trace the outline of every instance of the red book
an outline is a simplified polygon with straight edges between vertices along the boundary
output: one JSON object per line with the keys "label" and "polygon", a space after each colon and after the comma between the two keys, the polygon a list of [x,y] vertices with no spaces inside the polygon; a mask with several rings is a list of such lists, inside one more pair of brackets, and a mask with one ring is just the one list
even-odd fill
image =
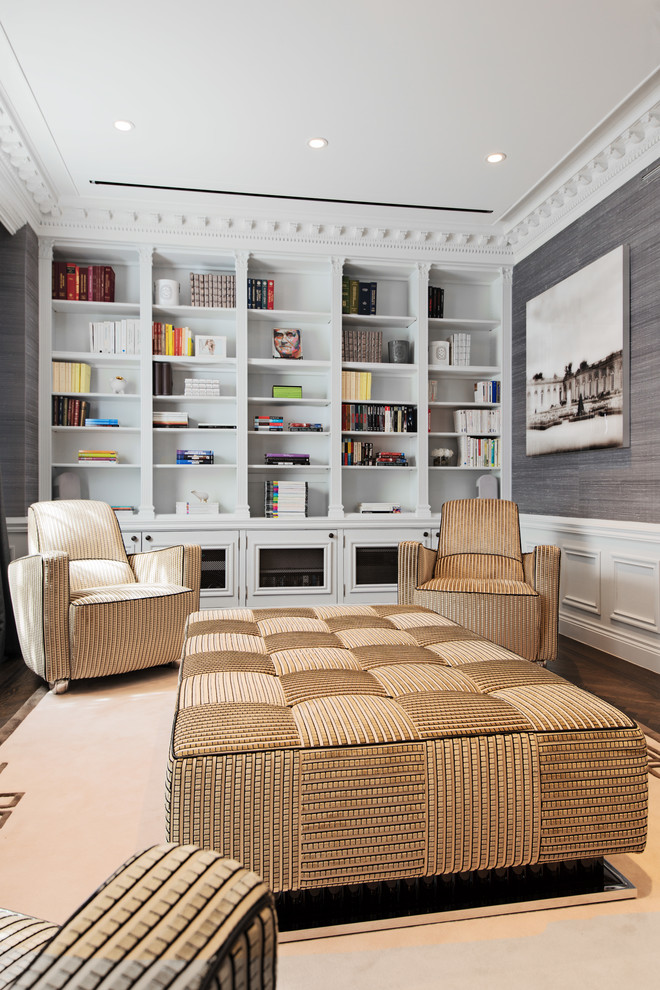
{"label": "red book", "polygon": [[67,299],[67,276],[66,271],[67,267],[66,262],[54,261],[52,265],[52,297],[55,299]]}
{"label": "red book", "polygon": [[115,274],[113,269],[109,266],[104,266],[103,271],[103,293],[102,300],[105,302],[114,302],[115,280]]}
{"label": "red book", "polygon": [[274,309],[274,280],[267,280],[267,309]]}
{"label": "red book", "polygon": [[77,265],[73,263],[66,263],[66,298],[69,300],[77,300],[79,297],[79,270]]}
{"label": "red book", "polygon": [[97,297],[94,296],[94,266],[90,265],[87,268],[87,296],[88,300],[93,300]]}
{"label": "red book", "polygon": [[86,266],[81,266],[78,273],[79,281],[78,298],[82,300],[88,300],[88,270]]}

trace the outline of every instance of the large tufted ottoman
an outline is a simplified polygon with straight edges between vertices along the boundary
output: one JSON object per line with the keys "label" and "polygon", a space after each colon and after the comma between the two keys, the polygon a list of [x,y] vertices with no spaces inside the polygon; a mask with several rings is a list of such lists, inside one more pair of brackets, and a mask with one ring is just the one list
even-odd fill
{"label": "large tufted ottoman", "polygon": [[647,769],[644,735],[627,716],[548,671],[496,646],[433,612],[417,606],[342,606],[205,611],[189,616],[172,737],[168,778],[169,840],[212,848],[258,872],[276,892],[597,857],[605,854],[641,851],[646,841]]}

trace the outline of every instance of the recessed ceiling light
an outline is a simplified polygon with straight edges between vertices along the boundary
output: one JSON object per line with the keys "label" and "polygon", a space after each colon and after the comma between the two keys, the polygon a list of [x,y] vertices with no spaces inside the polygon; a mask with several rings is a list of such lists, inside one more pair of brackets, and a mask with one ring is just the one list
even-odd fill
{"label": "recessed ceiling light", "polygon": [[327,139],[320,137],[316,137],[308,140],[307,144],[310,148],[315,149],[320,149],[326,147],[328,143]]}
{"label": "recessed ceiling light", "polygon": [[493,164],[502,162],[507,158],[506,154],[499,152],[489,154],[486,158],[486,161]]}
{"label": "recessed ceiling light", "polygon": [[113,123],[115,128],[121,131],[129,131],[134,129],[135,125],[131,121],[125,120],[117,120]]}

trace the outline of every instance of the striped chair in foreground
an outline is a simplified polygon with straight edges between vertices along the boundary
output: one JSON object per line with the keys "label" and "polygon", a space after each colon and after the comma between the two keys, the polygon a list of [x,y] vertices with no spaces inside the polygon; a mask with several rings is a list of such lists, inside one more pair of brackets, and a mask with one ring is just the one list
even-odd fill
{"label": "striped chair in foreground", "polygon": [[9,563],[10,590],[23,659],[32,670],[47,681],[57,694],[67,689],[70,679],[89,678],[121,673],[169,663],[179,658],[187,616],[199,608],[202,549],[198,546],[179,546],[127,556],[115,513],[106,502],[87,500],[65,500],[35,503],[28,509],[28,555]]}
{"label": "striped chair in foreground", "polygon": [[410,540],[399,544],[398,603],[422,605],[529,660],[546,663],[557,658],[560,550],[554,546],[538,546],[530,553],[522,553],[517,505],[511,501],[478,498],[448,501],[443,507],[437,552],[420,544]]}
{"label": "striped chair in foreground", "polygon": [[0,909],[0,990],[56,987],[68,990],[167,987],[173,990],[194,990],[211,986],[227,990],[271,990],[276,984],[277,921],[271,892],[261,879],[234,861],[194,846],[164,844],[150,848],[127,862],[61,927]]}

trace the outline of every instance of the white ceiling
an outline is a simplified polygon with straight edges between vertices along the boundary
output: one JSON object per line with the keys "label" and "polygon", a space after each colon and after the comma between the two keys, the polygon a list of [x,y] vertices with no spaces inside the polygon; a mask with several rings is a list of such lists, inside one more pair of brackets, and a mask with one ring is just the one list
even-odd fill
{"label": "white ceiling", "polygon": [[[554,174],[588,134],[607,126],[608,116],[658,69],[660,50],[659,17],[657,0],[442,0],[252,0],[240,3],[115,0],[111,4],[84,0],[0,0],[0,87],[57,198],[63,203],[128,198],[167,202],[168,194],[93,186],[91,180],[286,196],[493,211],[461,217],[491,224],[512,216],[544,178]],[[487,152],[505,150],[508,159],[499,167],[485,164]],[[137,125],[130,134],[121,134],[112,126],[116,118],[128,118]],[[306,140],[319,134],[330,142],[324,151],[309,151]]]}

